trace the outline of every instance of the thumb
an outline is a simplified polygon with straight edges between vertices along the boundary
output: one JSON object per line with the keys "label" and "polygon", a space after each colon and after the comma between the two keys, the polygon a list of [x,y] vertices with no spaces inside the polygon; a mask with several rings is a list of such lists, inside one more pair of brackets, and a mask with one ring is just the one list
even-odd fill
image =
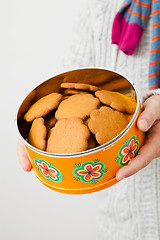
{"label": "thumb", "polygon": [[143,112],[140,115],[137,122],[137,125],[140,130],[146,132],[144,131],[148,131],[154,123],[159,117],[160,113],[159,112],[159,103],[160,105],[159,99],[155,98],[157,96],[153,96],[149,98],[144,102],[144,108]]}

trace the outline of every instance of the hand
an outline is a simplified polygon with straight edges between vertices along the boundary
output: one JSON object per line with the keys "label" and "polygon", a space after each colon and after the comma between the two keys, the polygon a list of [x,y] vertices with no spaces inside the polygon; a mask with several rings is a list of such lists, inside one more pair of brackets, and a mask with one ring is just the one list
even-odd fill
{"label": "hand", "polygon": [[24,170],[29,172],[30,170],[31,172],[32,167],[31,163],[30,163],[28,154],[26,149],[22,141],[20,140],[18,141],[17,150],[18,158],[21,165]]}
{"label": "hand", "polygon": [[140,170],[144,168],[154,159],[158,157],[160,157],[160,95],[154,95],[150,97],[144,102],[144,109],[142,113],[140,115],[137,121],[137,126],[140,130],[144,132],[148,131],[146,137],[145,143],[141,148],[139,151],[137,156],[131,160],[130,161],[127,165],[118,170],[117,174],[116,175],[116,179],[119,181],[126,177],[128,177],[136,173]]}

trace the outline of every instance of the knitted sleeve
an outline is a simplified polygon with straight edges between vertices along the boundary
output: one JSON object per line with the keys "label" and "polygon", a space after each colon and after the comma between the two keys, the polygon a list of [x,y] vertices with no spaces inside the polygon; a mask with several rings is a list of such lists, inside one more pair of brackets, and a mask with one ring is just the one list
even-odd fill
{"label": "knitted sleeve", "polygon": [[148,90],[144,95],[142,99],[142,104],[143,104],[145,100],[146,100],[150,97],[154,95],[160,95],[160,88],[153,90]]}

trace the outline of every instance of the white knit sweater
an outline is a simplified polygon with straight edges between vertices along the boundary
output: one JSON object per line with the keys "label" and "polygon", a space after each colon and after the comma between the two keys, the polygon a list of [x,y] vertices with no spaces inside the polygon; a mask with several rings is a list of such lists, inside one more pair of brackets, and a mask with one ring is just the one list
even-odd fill
{"label": "white knit sweater", "polygon": [[[151,19],[150,19],[141,41],[134,55],[132,56],[127,56],[122,52],[118,50],[117,46],[111,44],[111,32],[113,20],[123,1],[121,0],[90,0],[85,2],[82,13],[79,17],[72,46],[65,60],[65,70],[82,67],[103,67],[115,70],[123,74],[134,83],[141,97],[145,94],[148,88],[148,68],[151,40]],[[99,214],[98,218],[99,228],[99,239],[112,240],[160,240],[160,160],[155,158],[147,167],[136,174],[135,175],[125,179],[113,186],[98,193],[97,195],[99,199]]]}

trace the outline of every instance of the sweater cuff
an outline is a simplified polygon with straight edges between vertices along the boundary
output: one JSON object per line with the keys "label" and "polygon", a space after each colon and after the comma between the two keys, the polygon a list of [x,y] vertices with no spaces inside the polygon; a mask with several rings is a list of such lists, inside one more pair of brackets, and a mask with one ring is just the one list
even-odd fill
{"label": "sweater cuff", "polygon": [[146,100],[150,97],[154,95],[160,95],[160,88],[153,90],[148,90],[144,95],[142,99],[142,104],[143,104],[145,100]]}

